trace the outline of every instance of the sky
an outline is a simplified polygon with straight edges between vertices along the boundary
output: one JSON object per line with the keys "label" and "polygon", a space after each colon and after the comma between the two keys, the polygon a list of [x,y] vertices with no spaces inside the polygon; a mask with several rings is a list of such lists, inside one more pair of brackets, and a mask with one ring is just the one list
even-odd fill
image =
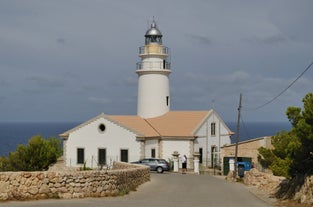
{"label": "sky", "polygon": [[137,115],[137,85],[136,62],[140,61],[137,48],[144,45],[144,35],[154,17],[163,36],[163,45],[171,49],[171,73],[170,77],[171,103],[171,110],[207,110],[214,108],[225,121],[236,121],[237,117],[240,93],[242,93],[242,119],[246,122],[262,122],[277,121],[288,122],[285,112],[288,106],[302,107],[302,98],[313,89],[313,67],[308,70],[295,84],[273,102],[257,110],[254,109],[271,100],[297,78],[313,60],[313,0],[266,0],[260,1],[234,0],[160,0],[156,1],[144,0],[26,0],[0,0],[0,122],[81,122],[103,113],[111,115]]}

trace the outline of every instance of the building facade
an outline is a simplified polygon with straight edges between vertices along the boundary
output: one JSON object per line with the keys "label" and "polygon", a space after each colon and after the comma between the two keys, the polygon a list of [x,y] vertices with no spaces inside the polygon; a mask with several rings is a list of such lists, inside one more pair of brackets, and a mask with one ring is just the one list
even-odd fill
{"label": "building facade", "polygon": [[[271,141],[272,136],[267,136],[265,137],[261,137],[244,141],[238,143],[238,157],[242,157],[251,159],[251,164],[252,164],[254,168],[258,169],[260,171],[265,171],[268,169],[264,169],[258,160],[258,154],[259,156],[258,150],[261,146],[268,149],[272,149],[273,147]],[[235,149],[236,145],[234,144],[230,144],[221,147],[221,155],[222,159],[227,158],[234,158],[235,156]]]}

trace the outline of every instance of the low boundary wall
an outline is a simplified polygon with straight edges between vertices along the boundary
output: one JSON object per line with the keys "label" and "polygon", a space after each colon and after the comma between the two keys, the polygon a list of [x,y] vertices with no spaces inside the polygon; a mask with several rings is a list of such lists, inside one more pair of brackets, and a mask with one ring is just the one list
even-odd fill
{"label": "low boundary wall", "polygon": [[11,200],[27,200],[36,199],[59,198],[63,198],[68,199],[73,198],[96,197],[114,196],[127,194],[129,191],[134,190],[141,184],[150,180],[150,172],[149,167],[116,162],[111,170],[72,171],[51,171],[23,172],[0,172],[0,201]]}

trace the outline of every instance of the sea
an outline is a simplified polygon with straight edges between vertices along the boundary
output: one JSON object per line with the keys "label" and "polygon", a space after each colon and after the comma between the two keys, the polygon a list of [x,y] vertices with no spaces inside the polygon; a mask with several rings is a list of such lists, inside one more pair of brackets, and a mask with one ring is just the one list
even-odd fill
{"label": "sea", "polygon": [[[59,138],[59,134],[60,134],[76,126],[81,123],[71,122],[60,122],[50,123],[46,122],[36,123],[32,123],[28,122],[24,123],[19,123],[14,122],[10,123],[0,123],[0,156],[8,156],[9,152],[14,152],[19,144],[26,145],[31,137],[38,135],[40,135],[45,138],[56,137],[54,138]],[[290,123],[286,122],[247,122],[249,123],[240,124],[239,137],[239,141],[243,141],[247,140],[261,137],[274,135],[281,131],[285,130],[287,131],[291,129]],[[235,133],[237,128],[237,123],[233,122],[226,122],[226,125]],[[233,144],[235,141],[236,135],[234,135],[230,138]]]}

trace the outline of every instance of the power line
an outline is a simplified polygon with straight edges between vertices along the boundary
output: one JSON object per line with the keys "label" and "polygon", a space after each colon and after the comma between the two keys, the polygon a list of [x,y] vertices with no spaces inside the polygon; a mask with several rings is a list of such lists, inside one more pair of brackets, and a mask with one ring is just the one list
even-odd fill
{"label": "power line", "polygon": [[277,95],[273,98],[267,102],[255,108],[247,108],[250,110],[257,110],[264,107],[265,106],[271,103],[275,100],[290,88],[294,83],[308,71],[313,64],[313,62],[311,62],[307,68],[292,82],[283,90]]}

